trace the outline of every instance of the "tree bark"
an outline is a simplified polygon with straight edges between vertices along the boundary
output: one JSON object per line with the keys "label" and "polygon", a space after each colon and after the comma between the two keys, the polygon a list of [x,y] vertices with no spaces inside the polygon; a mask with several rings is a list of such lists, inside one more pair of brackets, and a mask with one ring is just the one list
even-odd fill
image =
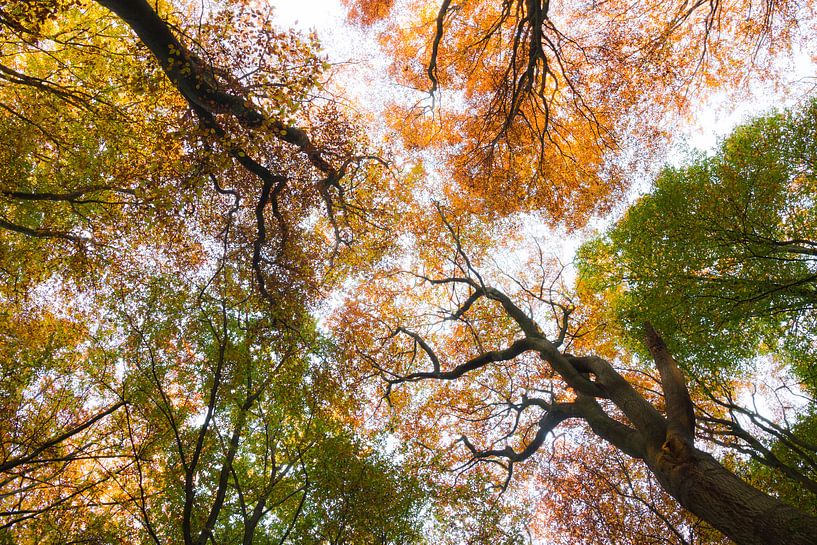
{"label": "tree bark", "polygon": [[[666,491],[688,510],[740,545],[817,545],[817,518],[783,502],[751,486],[718,462],[714,457],[694,446],[694,413],[686,382],[681,371],[658,333],[647,323],[646,340],[660,373],[665,403],[665,416],[661,414],[615,370],[608,361],[597,357],[568,357],[568,361],[577,369],[592,373],[609,398],[624,414],[633,426],[627,433],[622,433],[623,425],[608,416],[592,397],[579,394],[574,405],[577,416],[585,420],[596,434],[627,454],[644,461]],[[552,363],[555,355],[542,353]]]}
{"label": "tree bark", "polygon": [[[817,541],[817,519],[766,494],[748,484],[729,471],[710,455],[696,448],[677,443],[670,445],[665,442],[665,447],[653,456],[648,456],[645,461],[667,492],[671,495],[685,508],[720,531],[740,545],[814,545]],[[674,446],[682,446],[677,451]]]}

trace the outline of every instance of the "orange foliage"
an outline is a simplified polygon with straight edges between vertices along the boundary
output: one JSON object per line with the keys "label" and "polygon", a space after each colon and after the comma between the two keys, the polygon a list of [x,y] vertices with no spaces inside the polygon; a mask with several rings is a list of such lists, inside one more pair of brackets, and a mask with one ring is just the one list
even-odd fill
{"label": "orange foliage", "polygon": [[342,0],[345,5],[349,8],[348,16],[351,21],[357,24],[365,26],[369,26],[387,17],[393,6],[395,0]]}
{"label": "orange foliage", "polygon": [[[471,213],[509,214],[520,211],[539,211],[548,223],[578,227],[584,225],[592,214],[606,211],[628,186],[630,167],[616,156],[622,150],[637,150],[642,165],[652,160],[677,117],[690,113],[712,90],[739,89],[754,81],[776,77],[775,57],[812,33],[798,22],[812,16],[812,6],[792,1],[768,3],[755,0],[705,1],[669,6],[664,2],[631,3],[626,1],[545,3],[518,0],[449,2],[414,0],[401,3],[384,22],[380,37],[391,62],[392,76],[402,85],[418,90],[416,105],[395,104],[389,113],[392,127],[402,133],[408,146],[435,150],[451,180],[450,197]],[[372,2],[349,2],[353,18],[372,11]]]}

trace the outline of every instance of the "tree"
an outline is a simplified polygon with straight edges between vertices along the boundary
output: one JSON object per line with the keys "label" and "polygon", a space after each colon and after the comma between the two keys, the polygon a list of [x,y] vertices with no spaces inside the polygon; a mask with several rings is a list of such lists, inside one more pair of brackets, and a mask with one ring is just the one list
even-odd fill
{"label": "tree", "polygon": [[[758,358],[773,359],[799,384],[787,393],[785,381],[778,386],[782,394],[809,401],[814,397],[813,324],[814,255],[812,251],[815,117],[815,103],[811,101],[795,110],[769,115],[737,128],[723,143],[715,156],[700,158],[684,168],[664,170],[656,182],[654,191],[640,199],[604,237],[587,244],[581,253],[580,280],[586,293],[607,305],[604,317],[614,334],[635,344],[636,321],[647,319],[665,331],[673,352],[709,387],[709,393],[730,415],[725,419],[708,415],[721,436],[730,436],[759,464],[778,471],[793,481],[781,487],[792,488],[785,496],[801,503],[816,492],[811,409],[808,405],[803,416],[775,424],[722,396],[724,380],[714,381],[706,375],[739,375],[752,372]],[[740,422],[742,417],[761,427],[763,434],[751,433]]]}
{"label": "tree", "polygon": [[815,180],[815,118],[817,107],[813,101],[796,110],[767,116],[737,128],[721,145],[716,156],[698,158],[682,168],[663,170],[652,192],[639,200],[605,237],[588,244],[583,251],[581,271],[589,290],[619,292],[611,307],[628,324],[627,315],[651,321],[672,339],[672,350],[684,360],[706,369],[737,368],[758,354],[771,353],[785,359],[813,389],[813,366],[811,344],[814,279],[814,210],[811,201]]}
{"label": "tree", "polygon": [[[417,308],[415,299],[388,314],[357,299],[342,318],[341,325],[353,331],[372,331],[354,343],[359,360],[371,364],[387,384],[386,396],[395,396],[411,383],[433,381],[437,383],[415,401],[401,396],[392,403],[411,414],[412,433],[421,436],[421,443],[438,442],[452,449],[451,441],[439,431],[442,410],[453,417],[446,419],[472,431],[458,440],[472,463],[493,463],[508,473],[504,485],[516,469],[545,446],[549,435],[564,422],[578,422],[628,456],[645,464],[664,490],[687,509],[739,543],[810,543],[817,534],[817,519],[747,484],[695,444],[696,417],[685,377],[660,336],[648,322],[644,327],[647,347],[660,377],[649,382],[635,372],[618,371],[611,362],[596,355],[573,356],[568,350],[584,324],[571,322],[573,308],[543,284],[531,286],[516,281],[517,301],[490,282],[486,271],[478,270],[475,256],[469,256],[457,227],[448,223],[454,247],[448,263],[415,276],[430,292],[419,297],[433,301],[430,308]],[[539,317],[556,316],[549,328]]]}
{"label": "tree", "polygon": [[[537,1],[441,3],[431,14],[421,63],[407,47],[424,40],[390,13],[391,1],[354,1],[360,22],[398,25],[395,62],[411,62],[405,74],[431,90],[431,115],[406,124],[402,143],[440,153],[454,183],[428,189],[420,167],[398,177],[343,102],[314,98],[330,74],[314,38],[276,30],[267,13],[239,0],[204,6],[137,0],[14,0],[0,8],[0,133],[8,143],[0,172],[0,303],[4,317],[3,376],[2,472],[3,539],[24,542],[92,541],[141,543],[408,542],[420,540],[420,525],[435,493],[436,524],[422,530],[448,541],[521,543],[520,516],[477,489],[500,467],[502,491],[559,424],[579,423],[570,433],[601,436],[617,449],[616,477],[605,479],[586,462],[582,474],[651,518],[640,530],[646,540],[665,527],[680,544],[702,524],[672,507],[668,494],[737,541],[806,543],[816,534],[814,518],[750,487],[696,445],[692,392],[659,335],[648,326],[648,342],[660,379],[617,369],[603,357],[570,355],[582,345],[582,313],[545,281],[546,263],[534,263],[530,280],[491,287],[484,258],[522,212],[537,212],[572,229],[603,210],[626,188],[625,166],[615,154],[629,137],[653,145],[662,131],[643,122],[690,103],[684,81],[700,77],[701,88],[717,87],[745,66],[772,67],[772,57],[725,46],[734,36],[760,50],[792,47],[797,22],[795,2],[766,3],[743,19],[752,3],[698,2],[665,16],[659,7],[610,2],[558,12]],[[399,419],[419,415],[405,427],[426,454],[406,456],[407,477],[347,429],[353,423],[365,429],[354,395],[371,392],[366,375],[381,375]],[[457,451],[475,471],[462,482],[447,474],[428,486],[423,479],[459,455],[435,451],[451,434],[450,409],[472,424]],[[336,348],[319,334],[315,312],[336,287],[351,291],[359,286],[369,298],[341,309]],[[398,278],[401,251],[415,252],[425,268],[417,277],[428,290],[415,300]],[[451,385],[408,398],[404,384],[428,379]],[[430,323],[416,313],[436,304],[449,307],[441,323]],[[741,408],[727,404],[704,415],[714,420]],[[361,279],[372,270],[386,279],[370,289]],[[625,516],[607,532],[609,537],[628,534]],[[577,499],[604,512],[596,495]],[[405,121],[407,109],[394,108],[389,118]],[[555,316],[549,329],[536,308]],[[583,514],[589,530],[604,524]],[[428,197],[447,202],[427,211]],[[640,92],[646,82],[655,82],[654,94]]]}

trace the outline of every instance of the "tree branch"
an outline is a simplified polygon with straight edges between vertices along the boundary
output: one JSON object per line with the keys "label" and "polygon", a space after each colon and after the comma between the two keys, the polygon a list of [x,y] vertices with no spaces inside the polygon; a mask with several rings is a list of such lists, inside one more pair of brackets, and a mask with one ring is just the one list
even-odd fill
{"label": "tree branch", "polygon": [[665,399],[668,428],[668,441],[671,435],[675,435],[691,446],[694,442],[695,418],[692,401],[683,374],[674,359],[669,352],[663,340],[650,323],[646,322],[644,326],[646,343],[659,371]]}
{"label": "tree branch", "polygon": [[119,401],[107,409],[99,413],[77,426],[42,443],[29,454],[8,460],[0,465],[0,472],[4,472],[32,461],[41,453],[49,448],[53,447],[88,428],[100,420],[111,414],[126,404],[126,401]]}

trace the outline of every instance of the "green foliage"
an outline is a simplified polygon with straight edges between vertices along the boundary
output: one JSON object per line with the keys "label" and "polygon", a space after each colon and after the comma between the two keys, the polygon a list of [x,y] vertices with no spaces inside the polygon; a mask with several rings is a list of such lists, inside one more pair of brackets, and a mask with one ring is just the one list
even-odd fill
{"label": "green foliage", "polygon": [[736,370],[758,355],[768,354],[787,359],[802,379],[817,387],[814,371],[813,339],[817,290],[817,214],[814,198],[817,182],[817,102],[812,102],[799,109],[763,117],[734,130],[713,157],[698,157],[682,168],[666,168],[657,179],[653,191],[641,198],[607,234],[582,246],[579,257],[580,280],[591,292],[603,294],[612,328],[623,327],[634,350],[641,350],[641,324],[648,319],[664,335],[677,358],[691,369]]}
{"label": "green foliage", "polygon": [[[817,451],[817,409],[810,407],[806,414],[800,415],[798,421],[791,426],[791,436],[784,441],[779,441],[771,447],[771,451],[775,458],[804,475],[814,475],[814,461],[806,453]],[[817,495],[813,494],[799,481],[787,478],[774,468],[753,459],[748,465],[748,474],[751,480],[760,487],[774,490],[779,496],[783,500],[813,514],[817,514]]]}
{"label": "green foliage", "polygon": [[346,435],[338,435],[325,440],[313,450],[308,463],[309,487],[302,517],[293,531],[292,543],[306,545],[333,544],[364,545],[369,544],[396,545],[421,543],[422,516],[427,494],[416,477],[405,473],[384,455],[363,445]]}

